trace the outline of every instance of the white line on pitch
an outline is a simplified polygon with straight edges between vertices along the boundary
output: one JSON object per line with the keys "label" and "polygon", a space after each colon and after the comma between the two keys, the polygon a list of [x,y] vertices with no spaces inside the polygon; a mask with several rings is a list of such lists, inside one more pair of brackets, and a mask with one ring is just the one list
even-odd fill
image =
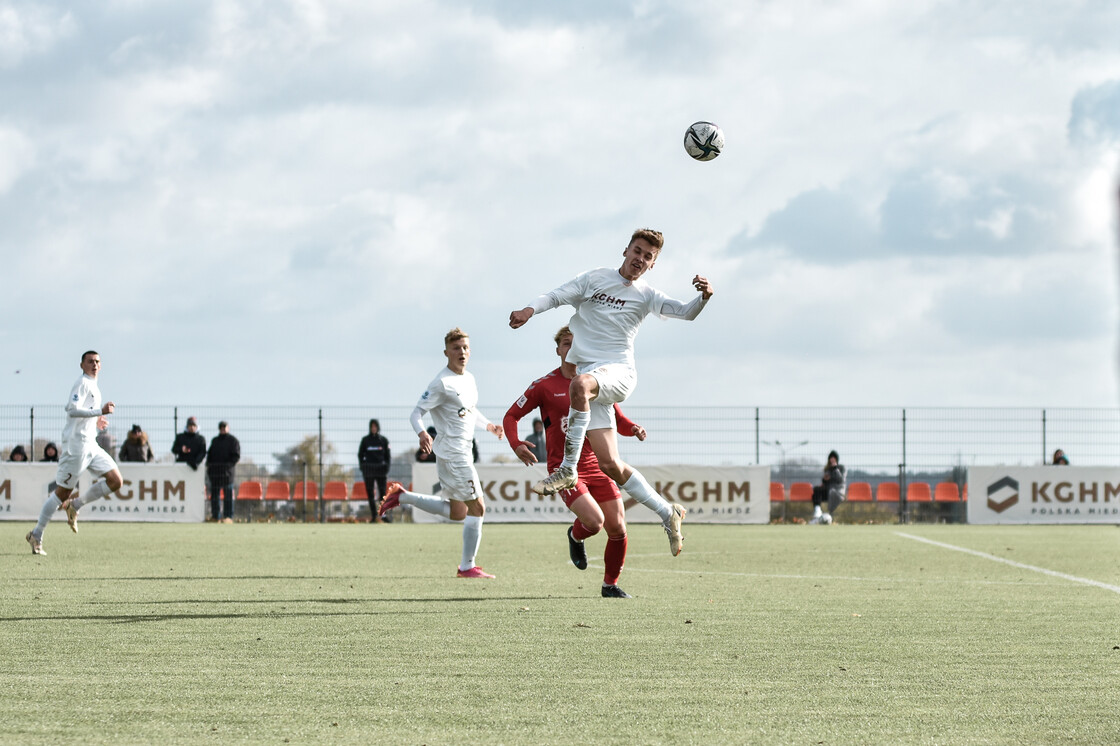
{"label": "white line on pitch", "polygon": [[901,532],[894,532],[899,536],[935,546],[968,554],[1002,563],[1018,568],[1032,571],[1073,582],[1096,587],[1120,594],[1120,586],[1112,585],[1097,581],[1022,563],[986,553],[933,540]]}
{"label": "white line on pitch", "polygon": [[[911,584],[915,582],[915,578],[899,578],[844,576],[833,576],[763,573],[755,573],[724,571],[639,568],[626,567],[626,572],[672,574],[709,575],[774,579],[819,580],[834,580],[864,582],[891,583],[904,583]],[[1053,585],[1048,583],[1026,583],[1006,581],[988,581],[962,581],[969,584],[988,585]],[[921,583],[951,583],[958,584],[962,582],[958,580],[939,580],[928,578],[922,578]]]}

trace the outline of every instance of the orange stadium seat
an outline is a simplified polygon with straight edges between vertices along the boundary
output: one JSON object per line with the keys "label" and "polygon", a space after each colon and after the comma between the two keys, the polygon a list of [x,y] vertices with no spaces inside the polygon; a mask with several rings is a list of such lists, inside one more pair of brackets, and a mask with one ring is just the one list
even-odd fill
{"label": "orange stadium seat", "polygon": [[907,485],[907,502],[932,502],[932,497],[931,490],[928,483],[920,482],[914,482]]}
{"label": "orange stadium seat", "polygon": [[273,481],[268,483],[264,498],[265,502],[273,502],[288,501],[290,498],[290,485],[284,481]]}
{"label": "orange stadium seat", "polygon": [[960,501],[960,494],[958,485],[954,482],[941,482],[936,485],[934,493],[934,498],[935,502],[949,502],[954,503]]}
{"label": "orange stadium seat", "polygon": [[870,484],[866,482],[854,482],[848,486],[847,493],[847,499],[852,502],[872,502],[872,492]]}
{"label": "orange stadium seat", "polygon": [[785,522],[787,510],[787,505],[785,501],[786,494],[784,485],[780,482],[770,482],[770,499],[771,505],[781,505],[781,520]]}
{"label": "orange stadium seat", "polygon": [[296,484],[292,492],[292,499],[295,500],[317,501],[319,498],[318,483],[309,481],[301,481]]}
{"label": "orange stadium seat", "polygon": [[264,500],[266,505],[271,505],[271,510],[276,511],[278,503],[287,503],[290,499],[290,486],[288,482],[284,481],[270,481],[265,489]]}
{"label": "orange stadium seat", "polygon": [[900,498],[900,492],[898,483],[892,482],[883,482],[878,485],[876,492],[876,502],[899,502]]}
{"label": "orange stadium seat", "polygon": [[811,501],[813,488],[811,484],[803,482],[796,482],[791,485],[790,490],[789,498],[791,502]]}
{"label": "orange stadium seat", "polygon": [[263,487],[262,483],[255,481],[242,481],[238,488],[237,495],[237,500],[242,501],[263,501]]}
{"label": "orange stadium seat", "polygon": [[236,500],[239,505],[243,501],[247,504],[248,520],[252,521],[252,513],[253,503],[259,503],[263,502],[263,486],[260,482],[254,481],[242,481],[238,487],[236,494]]}
{"label": "orange stadium seat", "polygon": [[337,508],[331,508],[334,521],[343,519],[343,504],[348,498],[348,488],[346,483],[342,481],[329,481],[324,484],[322,500],[326,503],[334,504]]}
{"label": "orange stadium seat", "polygon": [[364,481],[358,481],[353,484],[352,490],[350,496],[350,500],[366,502],[368,501],[368,495]]}
{"label": "orange stadium seat", "polygon": [[324,486],[323,501],[343,501],[347,499],[348,494],[348,490],[345,482],[339,481],[328,481]]}

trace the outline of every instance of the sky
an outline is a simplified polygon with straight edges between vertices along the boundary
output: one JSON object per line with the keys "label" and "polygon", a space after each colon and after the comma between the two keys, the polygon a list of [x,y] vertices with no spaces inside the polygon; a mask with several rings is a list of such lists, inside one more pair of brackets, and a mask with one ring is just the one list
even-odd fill
{"label": "sky", "polygon": [[[100,351],[105,398],[133,404],[412,405],[444,363],[442,336],[455,325],[470,332],[482,403],[503,406],[556,363],[552,336],[571,314],[559,308],[509,330],[508,314],[587,269],[618,266],[632,230],[647,226],[663,231],[667,245],[646,280],[675,298],[690,299],[693,274],[709,277],[716,294],[695,322],[647,319],[637,343],[639,381],[633,405],[1116,407],[1118,342],[1117,185],[1120,161],[1120,6],[1111,0],[934,0],[531,2],[509,0],[140,2],[62,3],[0,0],[0,404],[61,404],[87,348]],[[682,150],[684,131],[697,119],[720,124],[727,147],[713,162],[694,162]]]}

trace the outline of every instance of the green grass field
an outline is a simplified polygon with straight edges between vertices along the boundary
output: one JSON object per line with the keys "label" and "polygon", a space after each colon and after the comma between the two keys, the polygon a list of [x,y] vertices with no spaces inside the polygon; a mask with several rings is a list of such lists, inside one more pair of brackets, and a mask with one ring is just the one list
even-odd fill
{"label": "green grass field", "polygon": [[[467,582],[453,577],[461,540],[458,526],[315,524],[160,525],[85,523],[77,537],[55,522],[46,535],[47,557],[33,557],[23,539],[29,524],[0,523],[0,742],[25,744],[93,743],[566,744],[1116,743],[1120,736],[1120,533],[1116,527],[838,526],[688,526],[685,553],[672,559],[659,527],[632,526],[628,562],[620,583],[634,600],[600,598],[602,536],[588,541],[593,565],[583,573],[569,565],[563,525],[487,525],[479,562],[499,579]],[[1015,565],[910,538],[918,537],[1011,560]]]}

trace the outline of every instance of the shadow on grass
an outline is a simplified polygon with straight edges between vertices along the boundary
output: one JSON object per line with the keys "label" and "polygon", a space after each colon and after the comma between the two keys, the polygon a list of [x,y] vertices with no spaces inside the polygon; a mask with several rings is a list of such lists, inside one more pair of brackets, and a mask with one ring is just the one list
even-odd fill
{"label": "shadow on grass", "polygon": [[230,600],[202,601],[194,599],[170,601],[111,601],[89,602],[89,605],[127,605],[148,606],[162,604],[240,604],[268,604],[281,606],[279,611],[267,611],[211,613],[198,612],[190,613],[143,613],[127,614],[14,616],[0,617],[0,623],[19,622],[35,622],[98,621],[116,624],[128,624],[169,621],[234,619],[267,619],[310,617],[360,617],[369,616],[430,613],[420,609],[405,612],[390,609],[378,610],[329,611],[289,611],[284,608],[284,604],[366,604],[371,603],[388,604],[407,603],[518,602],[557,600],[564,598],[556,595],[543,597],[511,596],[476,598],[452,597],[381,599],[362,599]]}

